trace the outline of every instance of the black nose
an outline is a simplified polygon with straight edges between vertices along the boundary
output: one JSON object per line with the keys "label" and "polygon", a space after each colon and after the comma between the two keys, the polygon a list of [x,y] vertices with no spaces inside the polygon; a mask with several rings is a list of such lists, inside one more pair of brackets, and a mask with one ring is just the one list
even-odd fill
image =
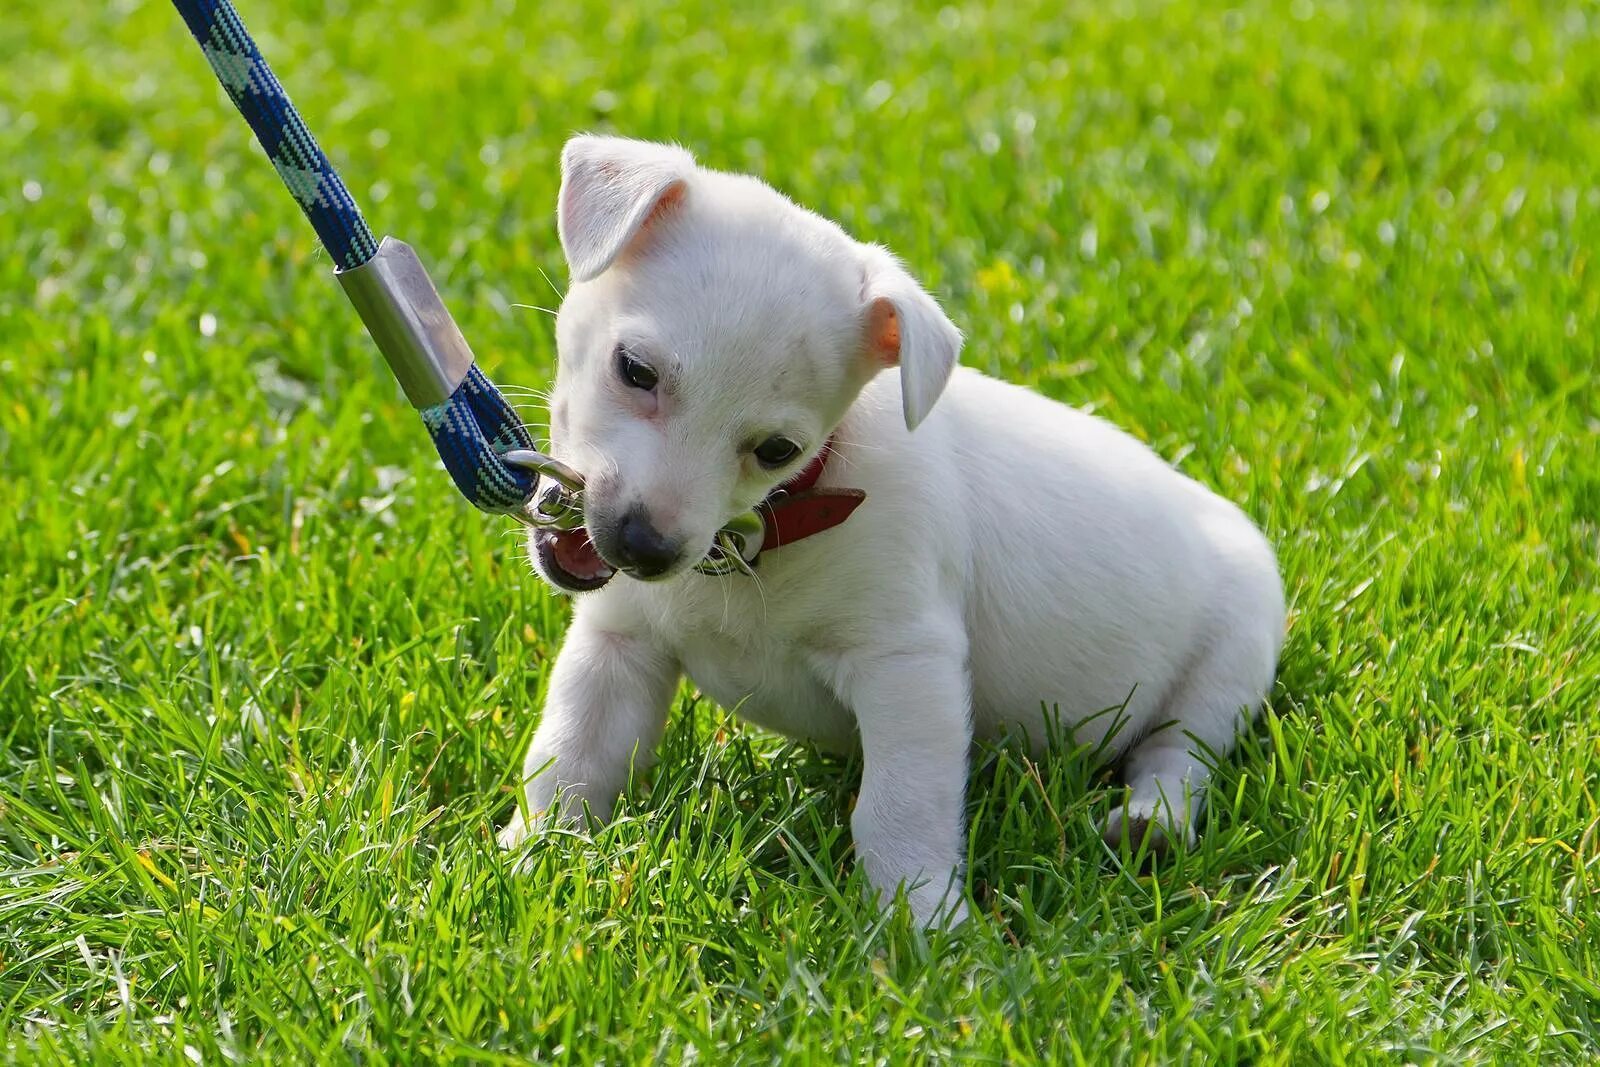
{"label": "black nose", "polygon": [[677,561],[681,553],[678,543],[662,534],[652,523],[643,508],[635,507],[625,513],[617,533],[617,545],[618,563],[638,577],[655,577],[665,572]]}

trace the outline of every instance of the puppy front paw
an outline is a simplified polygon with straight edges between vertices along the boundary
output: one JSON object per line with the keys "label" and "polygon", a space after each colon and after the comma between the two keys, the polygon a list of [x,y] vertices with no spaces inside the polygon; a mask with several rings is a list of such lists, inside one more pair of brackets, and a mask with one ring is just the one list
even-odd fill
{"label": "puppy front paw", "polygon": [[930,931],[937,929],[951,930],[964,924],[969,919],[969,912],[962,885],[962,879],[954,874],[938,882],[920,877],[912,879],[909,884],[903,882],[894,888],[868,886],[868,896],[875,899],[878,907],[889,910],[895,907],[897,899],[903,899],[911,919],[919,928]]}
{"label": "puppy front paw", "polygon": [[514,811],[509,823],[496,834],[496,841],[500,847],[508,850],[518,848],[537,832],[536,820],[531,821],[525,817],[520,807]]}
{"label": "puppy front paw", "polygon": [[575,829],[581,826],[581,818],[569,812],[558,814],[546,808],[530,808],[527,815],[523,806],[519,805],[514,811],[510,820],[496,835],[496,840],[500,847],[510,850],[518,848],[528,841],[545,834],[552,829]]}
{"label": "puppy front paw", "polygon": [[943,929],[952,930],[966,923],[970,915],[966,902],[960,895],[959,887],[953,887],[948,894],[922,895],[920,888],[911,892],[909,902],[911,912],[918,925],[925,930]]}
{"label": "puppy front paw", "polygon": [[502,848],[515,849],[532,839],[553,831],[580,831],[604,822],[609,816],[609,807],[598,812],[592,811],[581,794],[571,790],[558,793],[550,789],[534,788],[530,796],[514,810],[510,821],[496,835],[497,842]]}

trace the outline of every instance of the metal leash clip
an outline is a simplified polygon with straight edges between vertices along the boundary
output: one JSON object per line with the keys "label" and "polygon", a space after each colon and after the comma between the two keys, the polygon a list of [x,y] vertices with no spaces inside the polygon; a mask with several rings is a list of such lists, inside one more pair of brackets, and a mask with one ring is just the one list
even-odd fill
{"label": "metal leash clip", "polygon": [[717,576],[733,573],[751,573],[752,568],[762,549],[765,536],[765,524],[756,509],[739,515],[718,531],[713,548],[695,569],[702,574]]}
{"label": "metal leash clip", "polygon": [[516,449],[504,453],[502,459],[509,465],[533,471],[552,483],[535,494],[527,512],[513,513],[513,517],[526,525],[572,531],[583,523],[581,495],[584,483],[581,475],[560,461],[532,449]]}
{"label": "metal leash clip", "polygon": [[[583,525],[582,501],[583,477],[565,464],[534,450],[519,449],[506,452],[502,458],[509,465],[531,470],[550,480],[551,484],[536,494],[527,512],[513,515],[524,525],[561,530],[574,530]],[[753,509],[735,518],[718,531],[712,549],[695,568],[700,573],[715,576],[737,573],[749,573],[762,548],[765,535],[765,525],[759,512]]]}

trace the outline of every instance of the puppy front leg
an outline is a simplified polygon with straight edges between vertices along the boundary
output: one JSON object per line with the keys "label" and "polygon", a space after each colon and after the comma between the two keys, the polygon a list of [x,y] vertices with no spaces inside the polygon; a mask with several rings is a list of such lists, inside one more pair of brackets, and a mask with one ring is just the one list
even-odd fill
{"label": "puppy front leg", "polygon": [[863,752],[863,780],[851,822],[856,851],[873,887],[887,896],[904,887],[913,917],[924,926],[959,923],[967,917],[959,869],[964,851],[963,806],[971,740],[970,689],[963,649],[921,650],[864,658],[840,665],[839,694],[857,717]]}
{"label": "puppy front leg", "polygon": [[554,664],[544,711],[522,766],[525,800],[498,838],[503,847],[514,847],[547,822],[570,824],[582,819],[585,806],[600,819],[606,819],[632,768],[650,766],[660,740],[679,669],[672,657],[642,638],[622,634],[586,620],[580,608]]}

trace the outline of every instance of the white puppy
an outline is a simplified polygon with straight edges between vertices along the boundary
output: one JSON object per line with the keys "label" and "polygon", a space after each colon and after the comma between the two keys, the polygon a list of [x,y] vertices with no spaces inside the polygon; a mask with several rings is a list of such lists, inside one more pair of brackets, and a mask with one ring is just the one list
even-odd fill
{"label": "white puppy", "polygon": [[[893,256],[793,203],[757,179],[705,170],[679,147],[581,135],[565,146],[557,222],[573,281],[558,318],[559,369],[551,407],[552,453],[585,476],[585,531],[535,534],[532,553],[545,579],[580,595],[525,765],[526,803],[500,837],[512,846],[549,821],[608,815],[632,768],[649,764],[680,676],[754,723],[834,749],[860,749],[864,775],[851,822],[858,856],[874,888],[904,892],[921,922],[960,919],[964,789],[972,739],[1013,731],[1042,747],[1054,716],[1081,743],[1106,742],[1125,762],[1128,793],[1104,829],[1109,839],[1154,831],[1191,839],[1213,755],[1226,753],[1272,683],[1284,625],[1284,599],[1272,549],[1245,515],[1109,423],[956,365],[961,334]],[[864,504],[841,494],[760,556],[754,576],[696,573],[721,526],[806,470],[831,441],[818,486],[864,490]]]}

